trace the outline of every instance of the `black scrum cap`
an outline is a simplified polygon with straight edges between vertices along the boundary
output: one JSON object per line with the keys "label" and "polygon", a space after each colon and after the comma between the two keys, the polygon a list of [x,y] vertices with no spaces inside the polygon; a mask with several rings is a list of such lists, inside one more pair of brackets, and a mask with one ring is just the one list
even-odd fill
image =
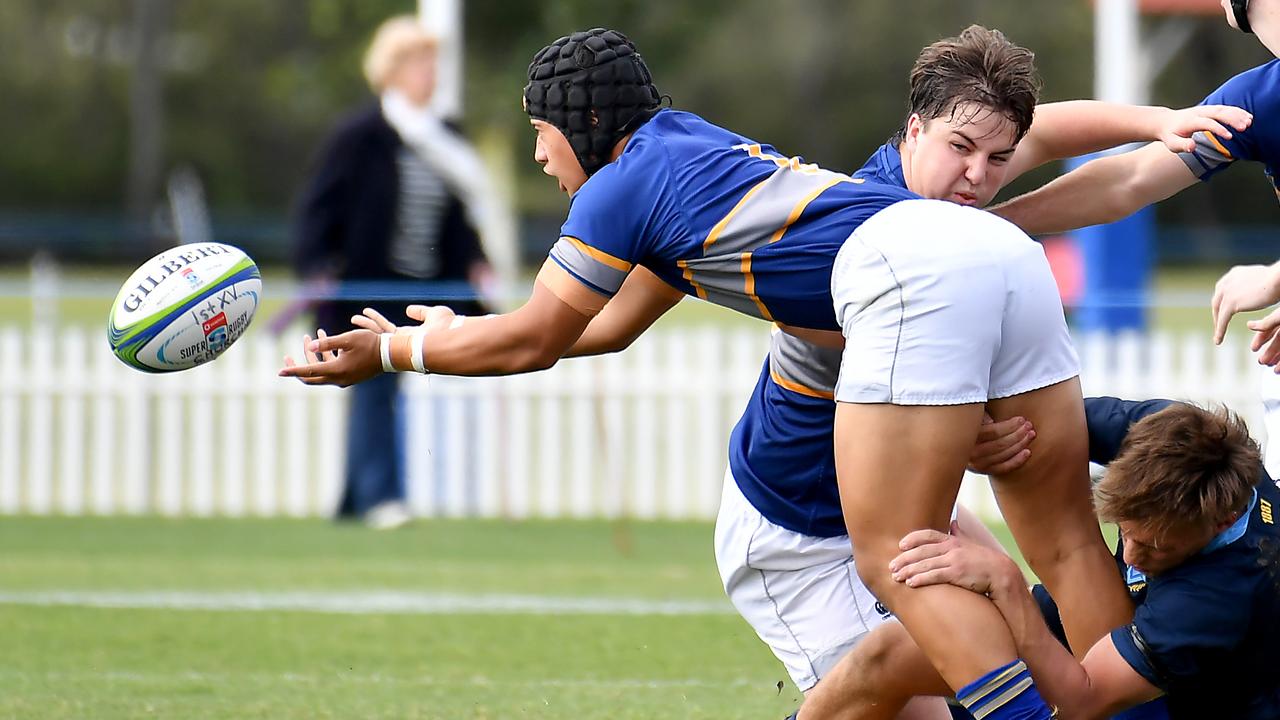
{"label": "black scrum cap", "polygon": [[622,33],[600,27],[560,38],[537,53],[528,68],[528,83],[524,90],[525,106],[530,117],[548,122],[563,131],[588,177],[608,163],[611,150],[620,139],[652,117],[658,111],[659,97],[648,69],[633,43]]}

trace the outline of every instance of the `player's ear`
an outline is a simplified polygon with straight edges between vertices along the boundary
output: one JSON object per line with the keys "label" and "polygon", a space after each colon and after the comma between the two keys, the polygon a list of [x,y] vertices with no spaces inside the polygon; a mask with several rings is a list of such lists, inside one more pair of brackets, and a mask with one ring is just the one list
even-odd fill
{"label": "player's ear", "polygon": [[904,148],[912,151],[925,127],[925,122],[918,113],[912,113],[907,120],[905,130],[903,142]]}
{"label": "player's ear", "polygon": [[907,122],[906,131],[906,137],[910,139],[918,138],[925,128],[925,120],[917,113],[912,113]]}

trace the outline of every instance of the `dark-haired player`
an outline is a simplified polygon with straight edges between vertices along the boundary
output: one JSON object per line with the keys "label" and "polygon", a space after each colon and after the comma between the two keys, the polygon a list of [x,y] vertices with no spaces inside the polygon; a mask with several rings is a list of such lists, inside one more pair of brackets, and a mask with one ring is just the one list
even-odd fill
{"label": "dark-haired player", "polygon": [[[572,197],[569,215],[524,307],[477,323],[454,319],[429,335],[355,331],[309,344],[316,361],[281,370],[308,383],[350,384],[390,370],[475,375],[515,373],[548,367],[572,349],[597,314],[636,276],[777,324],[784,333],[844,350],[836,388],[836,458],[844,514],[859,560],[858,575],[925,644],[925,651],[964,702],[985,698],[990,682],[1022,667],[1009,631],[990,603],[945,585],[913,590],[891,582],[885,569],[902,534],[919,527],[946,528],[964,468],[988,402],[996,416],[1025,416],[1038,427],[1040,450],[1002,492],[1007,517],[1032,564],[1063,602],[1065,623],[1074,636],[1096,637],[1130,612],[1087,499],[1083,413],[1076,358],[1042,249],[1016,228],[986,213],[821,169],[687,113],[661,109],[648,71],[632,44],[619,33],[600,29],[561,38],[534,57],[524,99],[538,137],[535,157]],[[1050,711],[1028,681],[991,708],[993,718],[1047,718]],[[1079,583],[1092,588],[1084,604]],[[649,276],[631,273],[640,264]]]}
{"label": "dark-haired player", "polygon": [[[1243,161],[1261,164],[1269,186],[1280,193],[1280,60],[1273,60],[1229,79],[1205,99],[1204,104],[1230,104],[1253,113],[1253,125],[1228,137],[1197,133],[1194,149],[1178,153],[1156,143],[1124,154],[1094,160],[1037,190],[993,209],[1033,234],[1057,232],[1118,220],[1152,203],[1162,201]],[[1280,300],[1280,265],[1249,265],[1234,267],[1218,281],[1212,304],[1215,343],[1221,343],[1234,313],[1262,309]],[[1221,0],[1228,24],[1256,36],[1272,54],[1280,56],[1280,0]],[[1256,333],[1252,347],[1263,352],[1260,361],[1273,366],[1280,357],[1280,342],[1275,341],[1280,322],[1280,312],[1248,324]],[[1280,380],[1269,373],[1261,380],[1268,437],[1280,437]],[[1280,474],[1280,442],[1269,442],[1266,455],[1269,471]]]}

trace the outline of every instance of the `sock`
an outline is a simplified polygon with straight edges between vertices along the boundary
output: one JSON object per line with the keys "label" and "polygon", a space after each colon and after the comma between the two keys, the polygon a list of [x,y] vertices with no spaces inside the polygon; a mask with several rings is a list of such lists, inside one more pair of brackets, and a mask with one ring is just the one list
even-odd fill
{"label": "sock", "polygon": [[977,720],[1051,720],[1053,712],[1041,697],[1024,662],[1019,659],[982,676],[959,690],[956,697]]}

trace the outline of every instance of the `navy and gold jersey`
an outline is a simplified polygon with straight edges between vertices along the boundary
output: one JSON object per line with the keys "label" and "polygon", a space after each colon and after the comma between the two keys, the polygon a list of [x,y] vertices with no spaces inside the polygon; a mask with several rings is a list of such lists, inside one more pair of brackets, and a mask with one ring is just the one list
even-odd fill
{"label": "navy and gold jersey", "polygon": [[1198,178],[1206,181],[1238,160],[1259,162],[1264,164],[1266,175],[1280,194],[1277,171],[1280,167],[1280,60],[1274,60],[1263,65],[1242,73],[1230,79],[1206,98],[1202,104],[1234,105],[1252,113],[1254,117],[1251,126],[1243,131],[1233,131],[1233,138],[1223,139],[1211,133],[1201,132],[1195,134],[1196,150],[1179,154],[1183,161]]}
{"label": "navy and gold jersey", "polygon": [[[1118,560],[1136,606],[1133,623],[1110,633],[1120,655],[1144,678],[1167,693],[1169,713],[1173,720],[1211,718],[1238,720],[1274,720],[1280,717],[1280,529],[1275,523],[1275,507],[1280,501],[1280,490],[1260,465],[1261,478],[1250,506],[1237,523],[1223,531],[1200,553],[1165,573],[1150,578],[1123,563],[1122,546],[1116,550]],[[1114,459],[1132,423],[1169,405],[1170,401],[1130,402],[1109,397],[1086,400],[1091,460],[1104,464]]]}
{"label": "navy and gold jersey", "polygon": [[855,172],[853,176],[871,183],[894,185],[903,188],[907,187],[905,180],[900,151],[897,146],[891,142],[883,145],[874,152],[859,170]]}
{"label": "navy and gold jersey", "polygon": [[[834,537],[847,534],[839,499],[834,460],[834,389],[840,368],[841,350],[818,346],[785,333],[775,332],[760,375],[746,408],[730,437],[729,458],[730,470],[744,496],[769,521],[795,532],[818,537]],[[852,177],[868,183],[892,184],[906,191],[899,150],[889,143],[879,148]]]}
{"label": "navy and gold jersey", "polygon": [[685,112],[662,110],[633,134],[620,157],[599,170],[576,193],[550,258],[581,283],[607,297],[617,292],[630,268],[640,264],[681,291],[758,318],[804,328],[839,331],[830,294],[832,262],[843,243],[860,224],[881,209],[916,196],[902,188],[874,184],[781,155],[774,147],[757,143]]}

